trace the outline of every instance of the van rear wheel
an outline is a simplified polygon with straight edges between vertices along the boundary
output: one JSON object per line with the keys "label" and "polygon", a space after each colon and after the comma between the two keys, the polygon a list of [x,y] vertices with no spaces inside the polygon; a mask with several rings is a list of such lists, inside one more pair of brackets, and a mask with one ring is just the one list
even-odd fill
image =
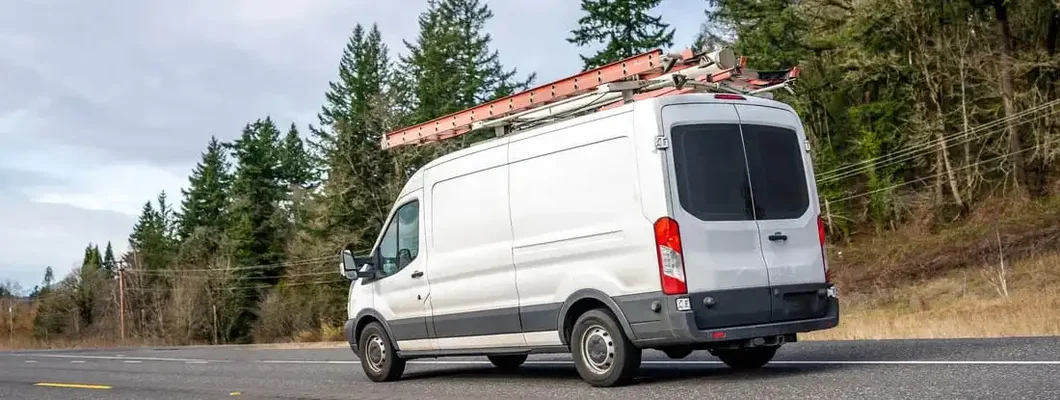
{"label": "van rear wheel", "polygon": [[779,346],[769,346],[765,347],[756,347],[728,350],[717,350],[714,353],[720,360],[732,369],[742,370],[759,368],[765,365],[772,360]]}
{"label": "van rear wheel", "polygon": [[631,382],[640,366],[642,353],[640,349],[635,347],[627,337],[615,318],[610,312],[600,309],[593,309],[581,315],[575,324],[570,339],[575,367],[582,379],[595,387],[609,387],[626,385]]}
{"label": "van rear wheel", "polygon": [[527,355],[523,354],[521,355],[510,355],[488,356],[489,361],[495,366],[500,369],[508,371],[516,370],[525,362],[528,357]]}
{"label": "van rear wheel", "polygon": [[358,355],[363,369],[368,378],[376,382],[394,381],[402,377],[406,364],[406,360],[398,356],[387,333],[378,322],[371,322],[365,327],[360,336]]}

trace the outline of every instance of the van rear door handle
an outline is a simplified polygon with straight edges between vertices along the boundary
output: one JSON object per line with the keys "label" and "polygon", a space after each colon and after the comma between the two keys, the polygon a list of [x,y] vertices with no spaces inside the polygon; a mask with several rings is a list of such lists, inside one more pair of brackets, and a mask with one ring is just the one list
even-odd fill
{"label": "van rear door handle", "polygon": [[771,241],[785,241],[789,238],[785,235],[779,232],[769,235],[768,239]]}
{"label": "van rear door handle", "polygon": [[412,278],[419,278],[423,276],[423,272],[421,271],[414,271],[411,275]]}

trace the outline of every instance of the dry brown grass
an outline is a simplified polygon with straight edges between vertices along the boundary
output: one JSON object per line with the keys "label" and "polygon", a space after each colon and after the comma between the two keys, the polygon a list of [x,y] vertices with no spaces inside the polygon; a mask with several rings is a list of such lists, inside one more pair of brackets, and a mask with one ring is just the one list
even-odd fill
{"label": "dry brown grass", "polygon": [[856,293],[846,297],[840,292],[842,305],[840,326],[834,329],[805,335],[806,340],[851,339],[994,337],[1060,335],[1060,251],[1031,257],[1007,266],[1007,283],[1010,296],[1006,299],[997,288],[997,261],[989,260],[978,267],[959,271],[951,271],[939,277],[903,286],[866,293]]}
{"label": "dry brown grass", "polygon": [[1038,254],[1060,251],[1060,196],[1036,202],[1012,197],[987,200],[969,215],[952,226],[925,227],[921,224],[911,223],[895,231],[872,237],[856,237],[851,245],[830,246],[829,258],[837,284],[848,294],[877,293],[882,290],[905,286],[912,282],[923,282],[946,275],[951,272],[975,269],[986,263],[995,263],[999,257],[998,240],[1000,235],[1001,249],[1007,260],[1016,260],[1034,257]]}

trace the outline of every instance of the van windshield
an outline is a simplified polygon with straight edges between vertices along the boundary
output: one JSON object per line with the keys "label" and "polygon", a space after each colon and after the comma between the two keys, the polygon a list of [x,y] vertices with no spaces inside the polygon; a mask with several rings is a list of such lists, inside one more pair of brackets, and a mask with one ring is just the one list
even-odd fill
{"label": "van windshield", "polygon": [[796,132],[787,128],[752,124],[714,123],[675,126],[672,131],[674,161],[679,200],[684,210],[704,221],[726,221],[792,219],[800,217],[808,208],[809,200],[800,144]]}

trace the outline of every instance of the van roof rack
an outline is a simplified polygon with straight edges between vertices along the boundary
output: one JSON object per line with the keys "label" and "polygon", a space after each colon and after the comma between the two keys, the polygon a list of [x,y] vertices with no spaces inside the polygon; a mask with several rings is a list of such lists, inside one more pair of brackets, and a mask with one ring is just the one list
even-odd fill
{"label": "van roof rack", "polygon": [[714,51],[686,49],[680,53],[666,54],[658,49],[593,69],[425,122],[384,134],[381,145],[385,149],[446,139],[480,129],[494,128],[499,136],[518,128],[536,126],[583,113],[615,107],[636,100],[694,92],[720,92],[754,96],[771,97],[771,91],[783,88],[792,93],[791,85],[798,76],[799,68],[777,71],[757,71],[746,68],[746,57],[736,58],[730,48]]}

